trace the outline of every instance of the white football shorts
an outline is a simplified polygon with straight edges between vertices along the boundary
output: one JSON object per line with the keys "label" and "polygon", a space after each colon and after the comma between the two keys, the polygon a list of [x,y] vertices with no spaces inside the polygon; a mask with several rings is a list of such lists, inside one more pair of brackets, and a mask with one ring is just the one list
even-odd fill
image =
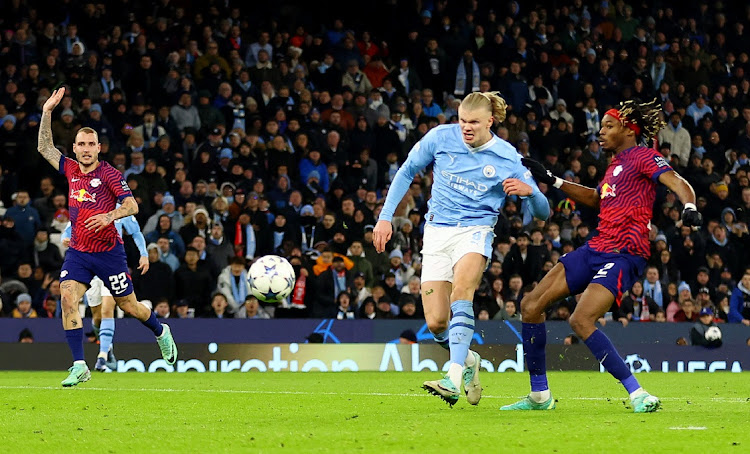
{"label": "white football shorts", "polygon": [[102,297],[107,296],[112,296],[108,288],[106,287],[101,279],[95,276],[90,283],[90,288],[85,292],[86,297],[89,307],[95,307],[101,305],[102,301]]}
{"label": "white football shorts", "polygon": [[485,256],[489,262],[492,252],[492,246],[494,239],[494,229],[490,226],[469,226],[449,227],[435,226],[427,224],[424,229],[422,256],[422,271],[421,282],[436,281],[444,281],[453,282],[453,267],[464,255],[474,252]]}

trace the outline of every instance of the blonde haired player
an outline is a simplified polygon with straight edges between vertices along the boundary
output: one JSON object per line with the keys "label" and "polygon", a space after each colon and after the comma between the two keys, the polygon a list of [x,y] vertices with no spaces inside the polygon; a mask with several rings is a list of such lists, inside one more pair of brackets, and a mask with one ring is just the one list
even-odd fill
{"label": "blonde haired player", "polygon": [[422,291],[426,323],[436,342],[450,351],[450,367],[444,379],[424,382],[423,388],[453,405],[458,401],[462,382],[469,403],[477,405],[482,395],[479,378],[480,356],[469,349],[474,332],[473,296],[491,255],[494,236],[493,229],[507,196],[517,196],[526,199],[533,215],[540,219],[547,219],[551,210],[547,199],[539,190],[529,171],[522,165],[520,156],[512,145],[493,134],[491,128],[494,122],[505,121],[506,103],[497,92],[474,92],[465,97],[459,107],[459,123],[438,126],[429,131],[411,150],[408,157],[397,173],[387,195],[384,207],[374,230],[374,244],[379,253],[383,251],[392,234],[391,222],[396,207],[404,196],[415,174],[432,163],[434,179],[424,233]]}

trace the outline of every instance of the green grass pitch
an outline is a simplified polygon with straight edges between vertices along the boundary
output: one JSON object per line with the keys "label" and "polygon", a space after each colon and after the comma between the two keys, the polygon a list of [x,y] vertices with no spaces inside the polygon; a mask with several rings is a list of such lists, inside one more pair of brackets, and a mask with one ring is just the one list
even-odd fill
{"label": "green grass pitch", "polygon": [[61,372],[0,372],[0,417],[4,423],[0,436],[2,451],[32,453],[99,452],[122,453],[283,452],[296,453],[319,452],[428,453],[451,452],[603,453],[746,452],[750,449],[750,381],[747,373],[638,374],[641,385],[663,400],[663,408],[654,414],[633,414],[623,388],[607,374],[591,372],[551,372],[549,378],[558,409],[546,412],[499,412],[498,408],[528,393],[528,374],[507,373],[481,374],[485,396],[476,408],[463,399],[452,408],[419,388],[424,380],[439,378],[433,373],[216,373],[154,374],[132,373],[93,374],[91,381],[67,390],[58,385],[67,373]]}

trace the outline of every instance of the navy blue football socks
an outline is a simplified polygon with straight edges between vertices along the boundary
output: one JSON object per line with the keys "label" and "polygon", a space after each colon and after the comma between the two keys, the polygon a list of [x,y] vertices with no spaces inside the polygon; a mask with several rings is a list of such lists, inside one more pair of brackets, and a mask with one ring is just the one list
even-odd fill
{"label": "navy blue football socks", "polygon": [[526,365],[530,375],[531,392],[539,392],[549,389],[546,373],[546,327],[544,323],[522,323],[522,340]]}
{"label": "navy blue football socks", "polygon": [[628,393],[631,393],[640,387],[639,383],[632,373],[629,367],[620,356],[612,343],[604,333],[597,329],[584,342],[604,368],[613,376],[623,384]]}
{"label": "navy blue football socks", "polygon": [[71,351],[74,361],[84,361],[83,336],[83,328],[76,328],[78,329],[65,330],[66,339]]}

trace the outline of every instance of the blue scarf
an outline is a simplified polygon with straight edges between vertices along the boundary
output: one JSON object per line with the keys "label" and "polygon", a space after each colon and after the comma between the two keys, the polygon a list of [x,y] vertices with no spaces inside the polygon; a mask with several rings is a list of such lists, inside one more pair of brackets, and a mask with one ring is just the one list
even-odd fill
{"label": "blue scarf", "polygon": [[726,237],[723,241],[719,241],[716,237],[712,235],[711,238],[714,243],[719,246],[723,247],[727,245],[728,243],[728,237]]}
{"label": "blue scarf", "polygon": [[277,231],[273,232],[274,237],[273,242],[273,249],[276,250],[281,246],[284,236],[284,232],[282,231]]}
{"label": "blue scarf", "polygon": [[252,86],[252,82],[248,80],[248,81],[244,83],[242,82],[238,79],[236,79],[235,82],[243,91],[249,91]]}
{"label": "blue scarf", "polygon": [[347,290],[346,283],[346,273],[339,277],[339,273],[332,268],[332,272],[334,281],[334,286],[336,297],[340,293]]}
{"label": "blue scarf", "polygon": [[652,64],[650,72],[654,87],[659,87],[661,83],[664,78],[665,74],[666,63],[662,62],[659,66],[656,63]]}
{"label": "blue scarf", "polygon": [[472,81],[471,89],[467,93],[466,86],[466,70],[464,60],[461,58],[457,71],[454,94],[458,96],[463,96],[468,93],[472,92],[479,91],[480,77],[480,71],[478,65],[475,60],[472,60]]}
{"label": "blue scarf", "polygon": [[254,257],[256,249],[256,238],[252,224],[248,224],[245,228],[246,239],[247,243],[246,244],[246,257]]}
{"label": "blue scarf", "polygon": [[[663,307],[663,297],[662,293],[661,282],[657,281],[655,284],[651,284],[648,280],[644,280],[643,285],[644,291],[642,296],[649,296],[661,307]],[[647,304],[644,300],[643,304]]]}
{"label": "blue scarf", "polygon": [[245,270],[240,273],[239,282],[244,285],[237,285],[237,281],[234,275],[230,275],[230,279],[232,295],[235,302],[239,305],[243,304],[247,295],[247,286],[243,284],[247,281],[247,274]]}
{"label": "blue scarf", "polygon": [[110,90],[114,89],[114,84],[113,80],[107,81],[102,77],[101,79],[101,83],[103,88],[104,93],[109,94]]}

